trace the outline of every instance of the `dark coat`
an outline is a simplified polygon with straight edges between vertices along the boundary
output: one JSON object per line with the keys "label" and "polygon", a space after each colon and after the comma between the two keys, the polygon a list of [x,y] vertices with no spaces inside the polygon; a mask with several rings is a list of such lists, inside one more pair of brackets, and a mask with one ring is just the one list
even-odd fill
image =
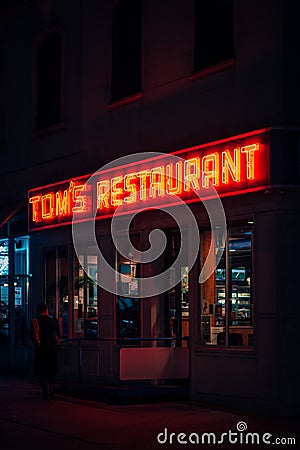
{"label": "dark coat", "polygon": [[38,319],[34,319],[31,323],[31,338],[35,345],[36,353],[34,363],[34,374],[49,378],[53,378],[57,374],[58,368],[57,360],[58,346],[58,342],[60,338],[60,332],[58,320],[48,315],[41,314]]}

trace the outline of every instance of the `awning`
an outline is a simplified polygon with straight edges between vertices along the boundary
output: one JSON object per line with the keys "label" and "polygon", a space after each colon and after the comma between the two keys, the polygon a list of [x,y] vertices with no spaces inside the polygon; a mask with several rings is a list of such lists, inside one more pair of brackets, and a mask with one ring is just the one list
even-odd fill
{"label": "awning", "polygon": [[11,218],[15,216],[24,204],[24,202],[20,202],[16,203],[7,205],[0,206],[0,228],[4,226]]}

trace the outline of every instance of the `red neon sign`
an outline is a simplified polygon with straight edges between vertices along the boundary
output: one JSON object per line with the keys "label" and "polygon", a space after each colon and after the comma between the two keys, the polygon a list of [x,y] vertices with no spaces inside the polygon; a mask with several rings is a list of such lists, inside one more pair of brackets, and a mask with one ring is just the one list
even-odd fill
{"label": "red neon sign", "polygon": [[[34,189],[29,190],[29,229],[32,230],[72,223],[73,218],[80,221],[89,219],[96,211],[96,219],[111,217],[119,206],[123,207],[120,215],[156,206],[177,204],[179,197],[187,203],[200,200],[194,191],[198,191],[203,199],[209,192],[209,184],[213,185],[220,196],[237,194],[264,188],[269,183],[268,166],[268,156],[269,148],[267,130],[261,130],[232,138],[157,156],[130,164],[105,170],[96,175],[96,182],[92,185],[87,182],[89,175]],[[181,160],[174,160],[174,155],[178,156]]]}

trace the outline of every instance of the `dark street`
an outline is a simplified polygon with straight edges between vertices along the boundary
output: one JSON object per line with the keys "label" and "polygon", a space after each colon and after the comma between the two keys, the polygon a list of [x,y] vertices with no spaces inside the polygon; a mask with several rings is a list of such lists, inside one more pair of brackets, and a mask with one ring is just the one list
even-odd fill
{"label": "dark street", "polygon": [[[54,400],[41,400],[39,386],[32,381],[23,381],[17,378],[0,377],[1,396],[0,417],[1,441],[1,450],[20,450],[24,447],[32,450],[47,449],[75,450],[80,449],[104,449],[137,450],[163,448],[194,448],[198,445],[178,443],[178,433],[196,433],[201,437],[201,433],[216,433],[218,442],[223,432],[236,431],[237,422],[246,422],[248,432],[259,433],[260,438],[265,433],[271,433],[270,442],[278,438],[297,438],[299,421],[295,419],[282,419],[208,409],[191,402],[162,402],[122,406],[58,395]],[[220,448],[245,448],[243,444],[238,443],[234,444],[224,440]],[[167,443],[163,444],[166,434],[161,435],[161,445],[157,441],[157,437],[166,427],[168,431]],[[259,446],[247,444],[246,447],[260,448],[267,444],[260,442]],[[206,448],[210,447],[206,440]],[[176,432],[176,437],[170,434]],[[188,439],[181,436],[181,440]]]}
{"label": "dark street", "polygon": [[0,450],[55,450],[92,449],[139,450],[163,448],[261,448],[268,445],[300,448],[299,286],[300,160],[300,51],[299,2],[282,0],[151,0],[1,0],[0,5],[0,407]]}

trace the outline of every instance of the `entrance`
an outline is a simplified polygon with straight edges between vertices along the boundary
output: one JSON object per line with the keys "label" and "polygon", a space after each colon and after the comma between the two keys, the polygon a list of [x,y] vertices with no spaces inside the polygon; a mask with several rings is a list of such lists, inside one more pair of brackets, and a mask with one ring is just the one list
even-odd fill
{"label": "entrance", "polygon": [[180,232],[176,230],[167,233],[167,245],[165,253],[165,268],[171,268],[171,274],[170,285],[175,278],[181,280],[179,283],[169,289],[165,295],[165,315],[166,321],[165,326],[166,332],[166,336],[177,339],[170,343],[171,346],[182,347],[186,347],[189,334],[189,277],[188,275],[189,269],[187,261],[187,254],[184,255],[183,262],[178,268],[176,264],[174,264],[181,248],[181,237]]}
{"label": "entrance", "polygon": [[[167,243],[164,253],[152,264],[150,272],[155,275],[161,270],[171,269],[170,290],[154,298],[142,300],[129,294],[133,293],[138,294],[139,290],[138,280],[139,266],[123,259],[119,256],[118,263],[119,275],[123,296],[117,295],[117,336],[120,337],[122,332],[124,337],[129,337],[123,341],[123,346],[120,350],[120,379],[124,381],[129,380],[162,380],[166,383],[171,380],[173,384],[185,385],[189,375],[189,351],[188,347],[189,327],[189,294],[188,271],[189,271],[187,254],[181,258],[181,263],[178,267],[176,262],[181,246],[181,235],[179,230],[164,230],[167,239]],[[172,286],[174,280],[180,280],[176,285]],[[175,380],[180,380],[178,384]]]}

